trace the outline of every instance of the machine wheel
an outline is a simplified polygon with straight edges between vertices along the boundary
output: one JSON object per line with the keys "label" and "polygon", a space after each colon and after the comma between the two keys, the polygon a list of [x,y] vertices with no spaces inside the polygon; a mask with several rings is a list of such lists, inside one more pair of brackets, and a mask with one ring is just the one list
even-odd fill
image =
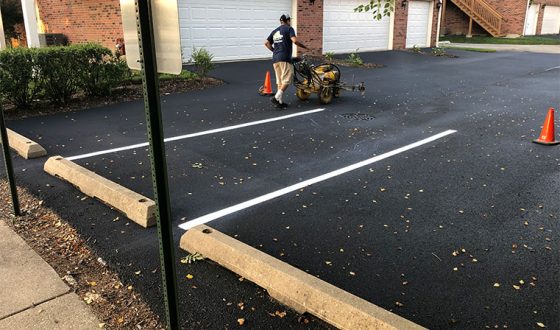
{"label": "machine wheel", "polygon": [[332,100],[334,96],[334,92],[333,87],[321,87],[321,89],[319,93],[319,99],[321,104],[329,104]]}
{"label": "machine wheel", "polygon": [[311,93],[308,92],[303,89],[299,89],[299,87],[296,91],[296,96],[297,96],[299,100],[304,101],[308,99],[310,97]]}
{"label": "machine wheel", "polygon": [[335,88],[334,91],[334,97],[336,98],[340,97],[341,91],[341,89],[339,88]]}

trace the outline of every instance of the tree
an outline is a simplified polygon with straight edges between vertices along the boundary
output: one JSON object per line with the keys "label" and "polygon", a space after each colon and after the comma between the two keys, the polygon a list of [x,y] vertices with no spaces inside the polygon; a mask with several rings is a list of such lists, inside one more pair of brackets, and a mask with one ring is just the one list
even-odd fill
{"label": "tree", "polygon": [[359,5],[358,7],[354,8],[354,12],[365,12],[372,11],[373,18],[377,20],[381,20],[385,16],[389,17],[395,9],[395,0],[370,0],[368,4]]}
{"label": "tree", "polygon": [[7,38],[13,37],[13,38],[17,37],[14,28],[15,25],[23,22],[23,16],[20,1],[18,0],[0,0],[0,6],[4,28],[5,34]]}

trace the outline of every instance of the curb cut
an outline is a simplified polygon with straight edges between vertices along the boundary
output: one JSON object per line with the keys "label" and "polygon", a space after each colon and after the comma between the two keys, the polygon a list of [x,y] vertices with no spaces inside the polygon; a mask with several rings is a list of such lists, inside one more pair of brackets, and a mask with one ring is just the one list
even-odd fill
{"label": "curb cut", "polygon": [[308,312],[336,327],[342,329],[425,329],[425,328],[364,300],[296,268],[205,225],[200,225],[189,230],[181,237],[180,248],[192,253],[197,252],[226,268],[266,289],[273,298],[301,313]]}
{"label": "curb cut", "polygon": [[145,228],[155,225],[155,202],[133,191],[107,179],[68,160],[60,156],[53,156],[48,159],[44,166],[44,171],[56,177],[58,177],[74,185],[81,191],[90,197],[94,197],[111,206],[123,213],[131,220]]}
{"label": "curb cut", "polygon": [[47,155],[46,150],[39,144],[19,134],[12,130],[7,129],[8,139],[8,143],[10,147],[14,150],[22,157],[26,159],[30,159],[42,157]]}

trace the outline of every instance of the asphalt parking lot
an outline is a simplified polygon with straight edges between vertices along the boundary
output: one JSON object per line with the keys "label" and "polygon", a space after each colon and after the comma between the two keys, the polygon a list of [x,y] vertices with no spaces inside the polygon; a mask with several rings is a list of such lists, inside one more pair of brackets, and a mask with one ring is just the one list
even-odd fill
{"label": "asphalt parking lot", "polygon": [[[364,61],[385,65],[379,69],[342,68],[342,80],[366,83],[366,95],[345,93],[331,104],[322,107],[315,96],[303,103],[290,94],[288,111],[276,111],[268,99],[256,93],[266,70],[272,69],[268,61],[219,64],[213,75],[226,81],[224,86],[183,94],[163,96],[162,107],[167,147],[172,213],[177,244],[189,221],[206,221],[212,227],[360,297],[426,327],[436,329],[510,328],[515,329],[535,328],[538,321],[553,329],[560,328],[560,265],[558,233],[560,229],[560,149],[530,143],[538,134],[548,108],[560,106],[560,55],[517,53],[480,53],[453,51],[459,58],[436,57],[408,52],[388,52],[363,54]],[[142,102],[133,102],[76,112],[7,122],[10,128],[42,144],[51,155],[62,155],[101,175],[148,197],[153,197],[146,146],[129,147],[146,142],[146,129]],[[156,229],[142,229],[98,201],[87,198],[72,186],[41,171],[45,159],[27,161],[14,157],[17,180],[76,226],[113,268],[136,286],[155,310],[162,314]],[[178,264],[182,320],[186,329],[237,327],[236,318],[245,317],[253,328],[329,328],[318,320],[302,324],[293,312],[283,319],[268,315],[284,308],[269,299],[261,289],[208,261],[190,265]],[[240,301],[256,310],[237,308]],[[227,209],[251,200],[240,209]],[[195,275],[193,280],[185,280],[186,273]],[[414,144],[431,137],[431,142]]]}

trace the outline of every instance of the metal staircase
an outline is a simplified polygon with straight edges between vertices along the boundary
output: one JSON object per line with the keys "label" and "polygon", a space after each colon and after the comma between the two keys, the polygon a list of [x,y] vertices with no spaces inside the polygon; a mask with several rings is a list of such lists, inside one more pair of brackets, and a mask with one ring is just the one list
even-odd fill
{"label": "metal staircase", "polygon": [[473,19],[477,23],[494,37],[503,36],[501,29],[502,29],[502,24],[504,20],[503,16],[496,11],[489,3],[484,0],[449,0],[453,3],[472,19],[469,25],[469,34],[472,34],[472,23]]}

